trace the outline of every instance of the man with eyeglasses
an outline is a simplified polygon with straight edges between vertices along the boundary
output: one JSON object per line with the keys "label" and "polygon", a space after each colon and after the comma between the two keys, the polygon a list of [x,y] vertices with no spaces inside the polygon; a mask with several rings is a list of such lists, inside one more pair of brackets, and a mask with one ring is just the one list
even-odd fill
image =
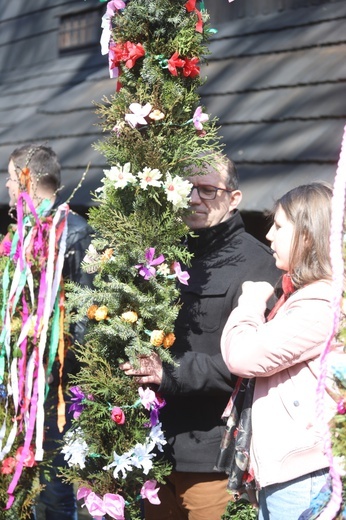
{"label": "man with eyeglasses", "polygon": [[173,464],[173,471],[164,485],[160,484],[159,497],[162,503],[154,506],[145,500],[145,520],[220,520],[230,498],[227,489],[227,474],[214,471],[224,427],[224,423],[221,417],[237,378],[228,371],[222,359],[220,348],[220,339],[223,328],[232,309],[236,307],[244,281],[268,281],[275,286],[280,276],[269,248],[246,232],[238,207],[243,195],[238,188],[238,177],[234,163],[222,155],[216,155],[213,165],[205,164],[203,175],[194,170],[188,180],[193,184],[189,210],[183,217],[185,222],[193,232],[187,239],[188,248],[193,254],[191,266],[187,267],[190,277],[187,285],[181,285],[181,308],[175,326],[176,341],[170,350],[178,365],[162,364],[158,356],[140,359],[141,367],[137,370],[128,363],[120,365],[127,375],[134,376],[139,384],[155,384],[167,403],[159,415],[167,441],[165,456]]}

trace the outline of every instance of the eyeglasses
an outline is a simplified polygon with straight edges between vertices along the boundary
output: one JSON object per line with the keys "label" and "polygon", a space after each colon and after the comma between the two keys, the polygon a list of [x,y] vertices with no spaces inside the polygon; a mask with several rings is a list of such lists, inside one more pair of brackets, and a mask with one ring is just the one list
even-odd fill
{"label": "eyeglasses", "polygon": [[203,186],[193,186],[190,193],[190,197],[192,196],[193,190],[197,190],[198,195],[201,200],[214,200],[216,197],[217,191],[224,191],[228,193],[232,193],[233,190],[215,187],[213,186],[205,186],[201,185]]}

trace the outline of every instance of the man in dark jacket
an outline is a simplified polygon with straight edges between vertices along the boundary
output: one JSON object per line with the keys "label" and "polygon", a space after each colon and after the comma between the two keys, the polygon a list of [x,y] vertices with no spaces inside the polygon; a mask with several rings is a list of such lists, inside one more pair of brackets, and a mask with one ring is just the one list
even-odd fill
{"label": "man in dark jacket", "polygon": [[[18,198],[20,192],[25,191],[29,194],[35,208],[38,208],[42,201],[49,201],[47,214],[52,214],[61,202],[57,196],[61,181],[60,176],[61,167],[55,152],[49,147],[38,145],[30,144],[14,150],[10,156],[8,169],[9,175],[6,185],[9,193],[10,205],[11,210],[15,209]],[[91,240],[91,228],[83,217],[69,210],[67,218],[67,228],[65,256],[63,266],[63,279],[79,283],[81,285],[92,285],[92,277],[81,270],[81,264]],[[41,474],[41,482],[45,487],[41,494],[40,499],[45,508],[47,520],[77,520],[77,509],[73,486],[63,482],[59,475],[59,467],[66,465],[63,454],[58,453],[55,457],[50,477],[48,481]],[[66,422],[63,431],[59,431],[57,418],[58,400],[58,387],[60,382],[59,371],[60,366],[58,360],[54,362],[49,381],[49,390],[45,406],[47,413],[45,423],[45,438],[44,447],[45,451],[56,450],[61,446],[59,442],[71,424],[71,416],[68,412],[68,401],[66,408]],[[62,377],[63,387],[67,383],[69,374],[77,373],[79,366],[74,353],[71,349],[67,349],[65,357]],[[72,342],[82,343],[84,334],[84,323],[71,324],[71,334]],[[64,400],[69,400],[66,394]]]}
{"label": "man in dark jacket", "polygon": [[188,239],[188,248],[193,254],[192,264],[188,269],[190,276],[188,284],[180,286],[182,306],[175,325],[176,340],[170,351],[179,365],[163,365],[158,357],[142,358],[140,368],[136,370],[127,362],[121,366],[126,374],[134,376],[139,384],[156,384],[166,403],[160,415],[167,442],[165,455],[172,462],[174,470],[165,484],[160,486],[160,505],[152,505],[145,500],[145,520],[220,520],[230,498],[227,489],[227,475],[213,471],[216,461],[225,424],[221,418],[236,380],[225,366],[220,351],[220,339],[223,328],[230,313],[237,305],[244,280],[268,281],[275,286],[281,274],[276,268],[269,248],[245,232],[243,221],[237,208],[242,197],[234,164],[225,157],[217,157],[217,169],[206,164],[206,173],[202,175],[194,172],[189,179],[193,184],[190,203],[190,212],[183,218],[193,233]]}

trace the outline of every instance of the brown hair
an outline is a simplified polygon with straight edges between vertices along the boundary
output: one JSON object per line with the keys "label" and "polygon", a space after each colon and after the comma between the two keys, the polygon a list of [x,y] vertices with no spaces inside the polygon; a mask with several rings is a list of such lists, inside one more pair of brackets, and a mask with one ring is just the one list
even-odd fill
{"label": "brown hair", "polygon": [[29,144],[15,149],[8,159],[13,161],[16,171],[20,172],[23,168],[28,168],[30,172],[30,175],[36,179],[38,185],[51,190],[52,192],[56,192],[59,189],[61,181],[61,167],[56,154],[50,147],[39,145]]}
{"label": "brown hair", "polygon": [[306,185],[302,185],[291,190],[281,197],[275,204],[274,211],[281,206],[289,220],[294,224],[294,228],[289,261],[289,270],[294,286],[298,288],[321,279],[331,279],[332,275],[330,256],[330,249],[331,201],[333,193],[331,185],[316,182]]}

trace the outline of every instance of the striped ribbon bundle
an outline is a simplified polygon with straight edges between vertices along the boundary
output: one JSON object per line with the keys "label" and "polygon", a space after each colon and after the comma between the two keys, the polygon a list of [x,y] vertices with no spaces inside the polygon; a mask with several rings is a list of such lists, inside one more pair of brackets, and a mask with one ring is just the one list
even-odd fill
{"label": "striped ribbon bundle", "polygon": [[[3,258],[2,289],[0,349],[0,383],[5,404],[2,423],[0,427],[0,459],[2,463],[2,473],[13,473],[4,469],[10,467],[14,472],[7,490],[8,498],[6,509],[11,507],[15,498],[15,490],[24,468],[43,460],[44,410],[44,403],[48,388],[47,382],[54,360],[58,354],[62,374],[64,355],[63,329],[64,325],[64,292],[62,280],[62,271],[66,247],[68,204],[62,204],[51,215],[51,203],[45,199],[37,209],[27,193],[23,192],[19,196],[17,204],[17,224],[12,235],[7,234],[3,241],[1,254],[7,257]],[[64,403],[60,401],[60,406],[64,407]],[[60,387],[59,396],[63,395]]]}

